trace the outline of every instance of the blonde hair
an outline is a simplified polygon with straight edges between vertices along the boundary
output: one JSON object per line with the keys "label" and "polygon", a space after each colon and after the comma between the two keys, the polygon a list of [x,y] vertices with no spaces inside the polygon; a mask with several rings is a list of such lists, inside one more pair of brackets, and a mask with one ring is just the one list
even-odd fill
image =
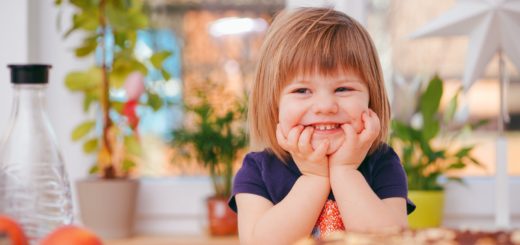
{"label": "blonde hair", "polygon": [[250,127],[251,145],[258,149],[267,149],[284,161],[289,158],[289,154],[278,145],[276,137],[276,126],[278,122],[280,92],[293,77],[300,74],[311,74],[316,71],[321,75],[330,76],[346,70],[355,72],[366,82],[369,92],[369,106],[379,117],[381,124],[381,130],[370,150],[369,155],[386,141],[390,117],[390,110],[381,69],[376,49],[367,31],[355,20],[343,13],[327,8],[300,8],[289,12],[283,11],[276,17],[267,33],[262,46],[250,97],[248,118]]}

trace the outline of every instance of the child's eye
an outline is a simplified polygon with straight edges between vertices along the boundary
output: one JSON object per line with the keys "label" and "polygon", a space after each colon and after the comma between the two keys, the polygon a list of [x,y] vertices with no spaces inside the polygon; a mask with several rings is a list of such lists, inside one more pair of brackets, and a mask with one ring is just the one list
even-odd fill
{"label": "child's eye", "polygon": [[291,92],[293,93],[297,93],[302,94],[310,93],[310,90],[306,88],[297,88],[299,89],[295,89]]}
{"label": "child's eye", "polygon": [[351,91],[354,89],[347,87],[340,87],[335,90],[337,92],[346,92]]}

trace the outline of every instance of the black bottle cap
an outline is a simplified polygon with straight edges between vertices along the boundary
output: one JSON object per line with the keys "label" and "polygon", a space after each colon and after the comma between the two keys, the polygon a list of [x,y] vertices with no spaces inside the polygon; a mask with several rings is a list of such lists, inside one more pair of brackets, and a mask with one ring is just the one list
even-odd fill
{"label": "black bottle cap", "polygon": [[30,64],[16,65],[12,64],[7,66],[11,69],[11,83],[16,84],[44,84],[48,83],[48,79],[49,69],[53,66],[45,64]]}

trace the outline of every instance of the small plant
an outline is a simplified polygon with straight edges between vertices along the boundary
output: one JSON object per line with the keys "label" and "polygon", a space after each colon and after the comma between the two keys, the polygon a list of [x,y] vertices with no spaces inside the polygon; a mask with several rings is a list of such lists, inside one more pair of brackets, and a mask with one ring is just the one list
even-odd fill
{"label": "small plant", "polygon": [[[390,144],[398,151],[405,170],[408,177],[408,186],[410,190],[442,190],[443,186],[439,181],[439,177],[445,175],[453,170],[462,169],[469,165],[474,165],[483,166],[471,155],[475,145],[463,146],[458,146],[453,143],[463,132],[468,132],[488,122],[484,120],[473,124],[465,122],[458,126],[458,130],[448,130],[448,128],[454,125],[453,120],[458,107],[458,97],[461,89],[452,97],[442,115],[439,111],[439,107],[443,91],[443,82],[437,75],[429,81],[427,88],[420,95],[419,104],[415,114],[421,119],[422,123],[412,126],[412,122],[403,122],[396,119],[392,119]],[[447,179],[461,182],[460,177],[447,176]]]}
{"label": "small plant", "polygon": [[194,116],[192,122],[181,128],[174,131],[172,144],[174,147],[181,148],[180,152],[185,152],[185,156],[193,158],[209,170],[209,172],[215,192],[215,196],[226,198],[230,196],[233,173],[233,165],[238,156],[239,152],[247,146],[247,136],[244,125],[245,123],[245,103],[241,101],[235,100],[229,106],[217,106],[209,100],[208,95],[201,90],[196,90],[195,95],[197,101],[191,104],[185,105],[186,112]]}
{"label": "small plant", "polygon": [[[169,75],[162,67],[162,62],[172,54],[167,51],[154,53],[146,59],[137,59],[134,50],[137,41],[138,31],[148,27],[148,18],[145,13],[142,0],[70,0],[69,3],[76,8],[72,18],[72,27],[64,34],[65,38],[74,32],[81,31],[83,35],[82,43],[75,49],[75,56],[79,58],[93,56],[96,60],[96,64],[83,71],[75,71],[68,73],[65,79],[65,85],[70,91],[84,93],[83,111],[88,114],[93,106],[100,113],[95,113],[94,119],[90,119],[80,123],[72,132],[72,139],[77,141],[83,140],[83,150],[87,153],[97,153],[97,161],[91,169],[89,173],[99,173],[102,178],[125,178],[135,166],[141,154],[141,148],[137,131],[139,119],[136,112],[137,106],[148,106],[156,110],[162,106],[163,102],[155,91],[146,88],[144,81],[139,84],[131,84],[132,89],[141,86],[140,92],[129,95],[130,91],[126,89],[127,99],[115,98],[110,94],[117,90],[123,90],[132,74],[140,74],[143,79],[149,70],[156,69],[162,74],[164,80],[169,80]],[[56,6],[63,6],[62,0],[55,0]],[[97,116],[101,116],[102,120],[96,120]],[[147,95],[141,96],[142,92]]]}

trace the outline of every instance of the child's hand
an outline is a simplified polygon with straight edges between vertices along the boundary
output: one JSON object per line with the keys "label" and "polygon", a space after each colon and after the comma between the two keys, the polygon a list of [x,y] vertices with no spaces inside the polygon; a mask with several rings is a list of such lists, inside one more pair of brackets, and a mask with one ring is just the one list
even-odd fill
{"label": "child's hand", "polygon": [[294,161],[303,175],[310,175],[328,177],[329,173],[328,159],[326,153],[328,148],[329,142],[325,141],[322,143],[314,150],[311,144],[311,140],[314,129],[313,127],[305,127],[301,125],[291,128],[288,134],[287,138],[284,136],[279,125],[277,127],[276,135],[278,143],[282,148],[290,153]]}
{"label": "child's hand", "polygon": [[344,124],[341,126],[345,134],[345,140],[336,152],[329,156],[329,163],[332,172],[333,168],[338,166],[347,167],[355,170],[359,167],[380,131],[380,122],[376,113],[369,109],[368,111],[362,113],[361,118],[364,127],[358,134],[351,124]]}

